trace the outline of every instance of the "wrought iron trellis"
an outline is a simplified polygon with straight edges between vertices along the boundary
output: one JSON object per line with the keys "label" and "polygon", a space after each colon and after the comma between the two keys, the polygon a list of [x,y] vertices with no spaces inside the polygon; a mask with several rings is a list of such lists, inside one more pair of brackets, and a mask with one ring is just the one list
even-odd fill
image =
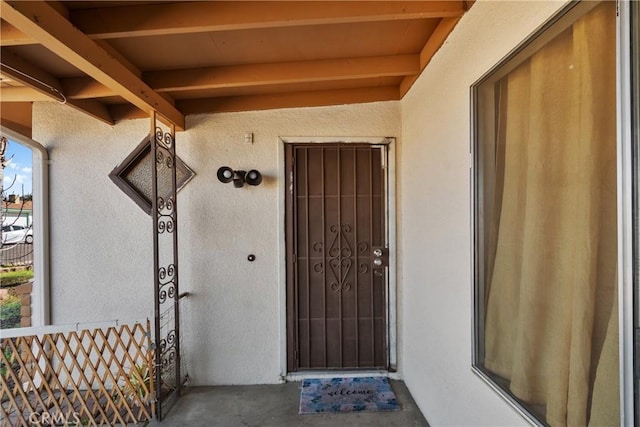
{"label": "wrought iron trellis", "polygon": [[177,191],[175,137],[175,126],[170,126],[168,130],[164,130],[157,121],[156,114],[151,115],[151,159],[155,159],[155,167],[152,167],[152,204],[154,263],[155,368],[156,416],[161,421],[180,395],[183,381],[181,375],[178,272]]}

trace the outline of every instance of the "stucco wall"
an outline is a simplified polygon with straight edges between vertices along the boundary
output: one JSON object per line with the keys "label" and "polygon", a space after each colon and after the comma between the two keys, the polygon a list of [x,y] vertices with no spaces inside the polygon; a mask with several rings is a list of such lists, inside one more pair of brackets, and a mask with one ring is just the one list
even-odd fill
{"label": "stucco wall", "polygon": [[[184,347],[188,349],[185,363],[194,385],[217,384],[273,383],[279,381],[282,365],[281,289],[284,283],[280,268],[283,257],[278,233],[282,218],[278,181],[283,171],[278,136],[403,136],[398,151],[399,294],[400,369],[417,403],[432,425],[520,425],[526,422],[471,372],[471,255],[469,165],[469,86],[561,6],[559,2],[502,2],[478,1],[464,18],[403,101],[350,106],[194,116],[187,118],[188,131],[177,136],[179,154],[198,174],[179,195],[181,290],[193,293],[183,304]],[[51,229],[53,322],[63,323],[152,316],[151,220],[110,181],[107,175],[148,133],[147,120],[127,121],[110,128],[57,103],[36,103],[34,107],[34,138],[51,150]],[[214,173],[220,165],[258,169],[266,176],[262,186],[239,189],[218,183]],[[246,131],[254,132],[255,144],[244,143]],[[246,262],[247,254],[256,254],[256,262]]]}
{"label": "stucco wall", "polygon": [[400,244],[402,280],[404,288],[404,377],[409,388],[424,414],[433,425],[521,425],[527,423],[471,371],[472,313],[470,168],[470,86],[561,6],[560,2],[530,2],[478,1],[461,21],[411,90],[401,103],[403,143],[399,155],[401,162],[403,239]]}
{"label": "stucco wall", "polygon": [[34,119],[33,138],[48,148],[50,156],[50,186],[51,320],[53,324],[100,321],[116,319],[142,319],[153,316],[153,295],[150,287],[153,280],[153,269],[151,223],[149,217],[119,190],[107,176],[148,133],[149,125],[143,121],[130,121],[111,127],[65,106],[55,103],[34,103],[33,115]]}
{"label": "stucco wall", "polygon": [[[278,231],[283,220],[280,202],[279,180],[283,174],[279,136],[400,136],[400,109],[398,101],[347,106],[191,116],[187,118],[187,131],[177,134],[178,155],[198,174],[179,194],[180,287],[193,295],[184,300],[182,322],[185,364],[194,385],[274,383],[279,381],[282,370],[282,291],[284,283],[280,268],[283,258]],[[37,103],[34,109],[34,138],[51,149],[51,229],[53,322],[62,323],[153,316],[151,220],[109,180],[107,174],[148,134],[148,120],[127,121],[109,128],[64,106],[51,103]],[[222,164],[237,169],[259,169],[265,179],[259,187],[234,188],[232,184],[220,184],[215,172]],[[254,144],[244,143],[244,132],[254,132]],[[246,261],[249,254],[257,256],[253,263]]]}

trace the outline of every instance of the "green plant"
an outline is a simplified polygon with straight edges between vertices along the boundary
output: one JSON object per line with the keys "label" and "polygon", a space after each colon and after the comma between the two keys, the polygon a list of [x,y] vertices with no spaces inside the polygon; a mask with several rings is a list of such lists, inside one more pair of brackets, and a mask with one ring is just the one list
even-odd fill
{"label": "green plant", "polygon": [[15,271],[1,272],[0,275],[0,287],[4,288],[13,286],[28,282],[33,278],[34,274],[33,270],[19,270]]}
{"label": "green plant", "polygon": [[[4,351],[4,359],[0,359],[0,376],[4,378],[6,378],[7,372],[8,372],[7,361],[8,363],[12,363],[13,353],[11,349],[11,348],[6,347]],[[4,361],[6,360],[7,362]]]}
{"label": "green plant", "polygon": [[138,400],[145,404],[149,402],[150,398],[150,389],[151,377],[149,368],[147,364],[136,365],[130,369],[127,377],[128,381],[124,381],[124,384],[121,389],[124,396],[127,400],[134,402]]}
{"label": "green plant", "polygon": [[20,298],[14,295],[7,295],[4,299],[0,300],[0,328],[5,329],[19,327],[21,319],[21,302]]}
{"label": "green plant", "polygon": [[[0,358],[0,376],[3,378],[10,389],[14,386],[15,382],[14,378],[19,377],[20,366],[17,360],[20,356],[19,357],[19,352],[15,354],[10,347],[5,347],[4,352],[4,358]],[[13,375],[9,375],[10,368],[12,372],[13,370]],[[10,337],[9,340],[13,340]]]}

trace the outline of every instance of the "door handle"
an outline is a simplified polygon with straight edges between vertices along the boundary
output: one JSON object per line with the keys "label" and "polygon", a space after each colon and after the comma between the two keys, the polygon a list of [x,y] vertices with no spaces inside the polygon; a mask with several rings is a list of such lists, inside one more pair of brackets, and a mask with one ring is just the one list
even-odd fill
{"label": "door handle", "polygon": [[386,248],[382,247],[372,247],[371,262],[374,269],[380,269],[386,267],[388,264],[388,252]]}

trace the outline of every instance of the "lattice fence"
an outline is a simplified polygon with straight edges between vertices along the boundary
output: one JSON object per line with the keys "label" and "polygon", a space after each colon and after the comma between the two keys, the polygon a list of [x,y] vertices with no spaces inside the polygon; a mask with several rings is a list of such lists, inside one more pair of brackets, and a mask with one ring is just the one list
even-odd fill
{"label": "lattice fence", "polygon": [[64,425],[111,425],[143,422],[151,419],[154,412],[153,371],[153,351],[151,347],[149,320],[145,325],[139,323],[76,331],[47,333],[0,339],[0,390],[2,426],[30,426],[35,424]]}

